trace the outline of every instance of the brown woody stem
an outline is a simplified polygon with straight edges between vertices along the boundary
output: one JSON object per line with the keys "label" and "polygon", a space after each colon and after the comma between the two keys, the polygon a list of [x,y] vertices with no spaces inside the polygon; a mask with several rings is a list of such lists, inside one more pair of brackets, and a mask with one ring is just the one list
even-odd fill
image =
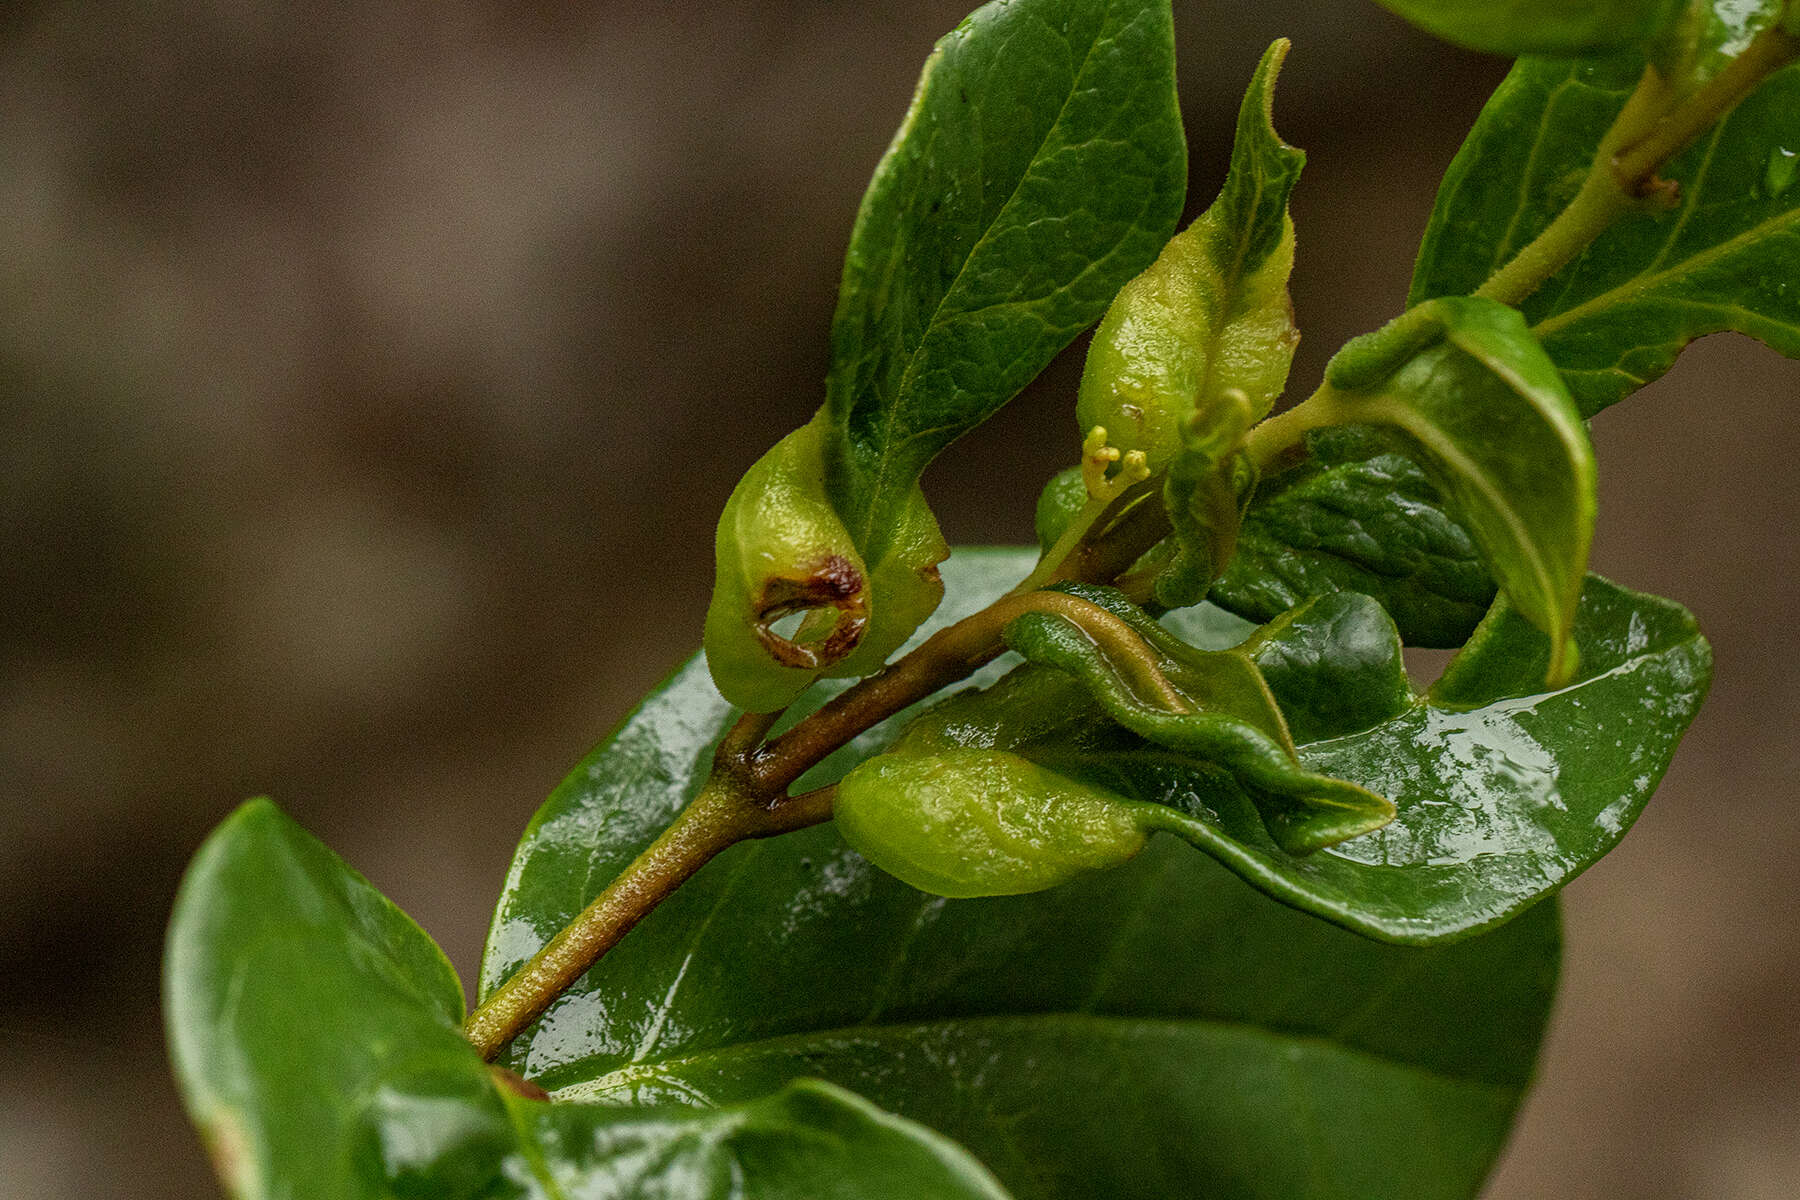
{"label": "brown woody stem", "polygon": [[[1066,593],[1035,591],[1008,595],[982,611],[944,629],[876,675],[863,679],[773,741],[763,741],[779,714],[744,714],[721,739],[707,784],[667,829],[572,921],[469,1016],[464,1032],[484,1058],[491,1059],[663,900],[716,855],[739,841],[777,835],[830,820],[835,788],[828,787],[790,796],[788,790],[806,771],[852,739],[914,703],[966,677],[1003,652],[1002,632],[1011,621],[1029,611],[1051,612],[1073,622],[1128,665],[1150,655],[1147,679],[1161,679],[1152,653],[1127,623],[1106,610]],[[1089,569],[1122,570],[1149,548],[1156,524],[1126,516],[1086,553],[1070,556]],[[1129,539],[1129,544],[1104,546],[1112,538]]]}

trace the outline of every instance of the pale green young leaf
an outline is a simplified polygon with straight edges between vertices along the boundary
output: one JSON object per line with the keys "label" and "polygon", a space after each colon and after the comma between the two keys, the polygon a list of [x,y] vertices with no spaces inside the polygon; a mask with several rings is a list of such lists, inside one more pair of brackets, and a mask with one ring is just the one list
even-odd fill
{"label": "pale green young leaf", "polygon": [[[1393,804],[1357,784],[1317,774],[1302,767],[1282,709],[1251,654],[1252,644],[1228,650],[1206,651],[1183,643],[1112,590],[1082,585],[1065,585],[1064,590],[1111,614],[1131,630],[1154,661],[1161,680],[1155,687],[1133,678],[1129,663],[1066,618],[1049,613],[1028,613],[1007,627],[1006,643],[1029,662],[1050,667],[1075,679],[1108,719],[1138,738],[1191,760],[1195,769],[1221,771],[1254,805],[1274,841],[1289,854],[1304,855],[1380,828],[1394,818]],[[998,726],[996,746],[1020,745]],[[928,729],[946,720],[941,713],[916,723]],[[959,729],[976,725],[966,715],[952,721]],[[902,748],[915,738],[910,729]]]}
{"label": "pale green young leaf", "polygon": [[1217,199],[1192,225],[1169,241],[1153,266],[1121,288],[1094,335],[1077,398],[1077,419],[1083,434],[1097,425],[1106,429],[1108,443],[1123,453],[1141,451],[1152,473],[1161,473],[1179,452],[1195,418],[1209,416],[1227,390],[1241,391],[1254,421],[1267,413],[1281,393],[1297,337],[1287,293],[1295,240],[1287,203],[1304,163],[1305,154],[1282,141],[1272,125],[1273,87],[1289,45],[1279,40],[1264,54],[1242,103],[1228,176]]}
{"label": "pale green young leaf", "polygon": [[1296,242],[1287,204],[1306,157],[1279,137],[1272,120],[1273,90],[1289,44],[1278,40],[1264,55],[1242,101],[1228,174],[1218,198],[1191,226],[1171,240],[1153,265],[1119,292],[1094,336],[1081,383],[1076,414],[1083,433],[1098,427],[1121,455],[1139,455],[1151,475],[1164,475],[1163,498],[1174,532],[1169,560],[1155,575],[1155,595],[1167,607],[1197,603],[1229,558],[1251,480],[1234,451],[1249,426],[1268,413],[1283,390],[1298,336],[1287,291]]}

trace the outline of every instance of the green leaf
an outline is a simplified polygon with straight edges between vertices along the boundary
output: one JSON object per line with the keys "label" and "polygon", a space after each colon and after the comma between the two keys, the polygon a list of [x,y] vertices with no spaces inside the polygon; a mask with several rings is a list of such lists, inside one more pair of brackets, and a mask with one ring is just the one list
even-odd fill
{"label": "green leaf", "polygon": [[386,899],[267,801],[251,801],[226,820],[194,858],[177,901],[168,941],[164,1000],[172,1055],[185,1100],[231,1195],[249,1200],[386,1200],[391,1197],[631,1200],[653,1194],[675,1200],[835,1196],[880,1200],[902,1195],[1004,1200],[1005,1192],[966,1153],[937,1135],[827,1083],[799,1082],[716,1109],[545,1104],[504,1089],[459,1031],[464,1002],[454,973],[433,942]]}
{"label": "green leaf", "polygon": [[1549,681],[1564,683],[1575,671],[1573,624],[1592,537],[1596,506],[1595,462],[1587,433],[1555,368],[1515,311],[1495,302],[1471,298],[1446,298],[1421,304],[1380,331],[1350,341],[1329,364],[1324,402],[1339,423],[1367,423],[1392,431],[1439,491],[1449,498],[1482,551],[1485,564],[1517,610],[1552,637]]}
{"label": "green leaf", "polygon": [[1124,453],[1140,450],[1153,474],[1164,471],[1192,434],[1208,430],[1226,392],[1236,390],[1249,410],[1245,425],[1267,414],[1282,391],[1298,337],[1286,288],[1294,259],[1294,233],[1287,202],[1304,164],[1305,154],[1283,142],[1272,126],[1273,86],[1289,46],[1283,39],[1266,51],[1242,103],[1230,167],[1219,197],[1191,226],[1170,240],[1153,265],[1121,289],[1095,332],[1080,385],[1076,416],[1082,432],[1103,426],[1109,444]]}
{"label": "green leaf", "polygon": [[1743,51],[1756,34],[1783,21],[1783,12],[1789,8],[1788,0],[1682,0],[1677,18],[1648,46],[1649,57],[1666,80],[1674,81],[1683,91],[1710,80]]}
{"label": "green leaf", "polygon": [[[1542,905],[1496,932],[1443,948],[1380,945],[1262,897],[1202,854],[1162,838],[1126,867],[1029,897],[953,902],[929,897],[873,868],[826,826],[730,849],[644,921],[510,1048],[506,1061],[562,1096],[614,1103],[729,1103],[800,1075],[821,1075],[978,1146],[981,1157],[1018,1195],[1036,1200],[1165,1200],[1172,1196],[1321,1198],[1353,1194],[1434,1200],[1475,1196],[1528,1082],[1554,982],[1557,928],[1553,905]],[[712,743],[731,716],[696,661],[681,670],[569,777],[534,820],[507,880],[481,975],[487,991],[531,955],[660,830],[705,775]],[[961,551],[949,564],[945,621],[1001,594],[1032,562],[1028,551]],[[1243,626],[1204,606],[1181,613],[1186,627],[1239,630]]]}
{"label": "green leaf", "polygon": [[[917,482],[932,457],[1011,399],[1104,310],[1118,287],[1150,262],[1179,217],[1185,184],[1185,147],[1175,95],[1172,19],[1168,0],[998,0],[978,10],[936,45],[904,122],[871,180],[852,232],[834,323],[825,405],[813,422],[754,466],[727,506],[716,544],[718,570],[706,641],[722,691],[744,707],[765,711],[783,706],[822,673],[846,677],[875,671],[942,598],[936,568],[946,550]],[[810,614],[797,630],[773,627],[780,615]]]}
{"label": "green leaf", "polygon": [[1583,54],[1649,41],[1670,24],[1682,7],[1682,0],[1376,0],[1383,6],[1437,37],[1470,49],[1509,56],[1524,54]]}
{"label": "green leaf", "polygon": [[1103,430],[1108,443],[1129,461],[1135,454],[1152,475],[1164,474],[1163,499],[1173,527],[1173,552],[1154,578],[1155,595],[1167,607],[1196,603],[1229,559],[1252,476],[1236,449],[1250,426],[1270,411],[1285,385],[1298,335],[1287,290],[1294,259],[1294,231],[1287,204],[1304,164],[1305,154],[1282,141],[1272,123],[1273,87],[1289,45],[1281,39],[1265,53],[1242,102],[1229,172],[1218,198],[1191,226],[1171,240],[1151,267],[1119,291],[1091,343],[1078,398],[1077,417],[1082,431]]}
{"label": "green leaf", "polygon": [[[1287,903],[1263,899],[1206,856],[1163,838],[1126,866],[1029,897],[943,902],[869,866],[828,826],[730,849],[641,924],[510,1048],[508,1062],[567,1095],[712,1103],[795,1074],[819,1073],[964,1140],[1020,1195],[1055,1200],[1208,1196],[1474,1196],[1529,1073],[1548,998],[1555,933],[1552,905],[1530,906],[1615,845],[1650,795],[1704,689],[1710,658],[1690,618],[1676,606],[1592,580],[1579,616],[1585,675],[1569,690],[1538,696],[1549,642],[1502,606],[1452,670],[1444,699],[1410,705],[1360,732],[1300,746],[1305,764],[1392,795],[1401,817],[1382,833],[1298,860],[1275,849],[1248,803],[1229,810],[1255,838],[1224,856],[1230,868]],[[672,820],[708,772],[712,745],[733,717],[696,661],[681,669],[559,786],[525,833],[496,914],[480,979],[486,993],[531,956]],[[947,602],[922,633],[985,606],[1031,568],[1033,551],[961,551],[946,566]],[[1287,678],[1270,650],[1261,657],[1292,724],[1341,729],[1354,722]],[[1246,625],[1205,604],[1169,616],[1187,640],[1220,649],[1242,640]],[[829,784],[894,737],[902,716],[821,766],[798,786]],[[1363,621],[1350,621],[1369,682],[1348,687],[1383,713],[1392,703]],[[1427,950],[1377,944],[1294,910],[1301,906],[1388,937],[1425,941],[1495,931]],[[1008,668],[1001,661],[973,681],[989,684]]]}
{"label": "green leaf", "polygon": [[939,42],[925,69],[907,118],[871,181],[853,231],[834,323],[825,412],[833,430],[832,477],[847,524],[866,555],[878,554],[895,509],[931,458],[1010,399],[1103,312],[1119,286],[1149,263],[1175,226],[1185,187],[1185,150],[1174,89],[1172,17],[1168,0],[1007,0],[985,5]]}
{"label": "green leaf", "polygon": [[1448,648],[1462,646],[1489,608],[1496,590],[1474,542],[1453,511],[1415,462],[1358,429],[1314,430],[1308,437],[1309,454],[1300,463],[1262,478],[1245,514],[1233,558],[1207,597],[1212,603],[1257,622],[1267,622],[1313,597],[1348,592],[1374,596],[1391,615],[1407,645]]}
{"label": "green leaf", "polygon": [[[1145,682],[1142,667],[1073,621],[1052,613],[1030,613],[1014,621],[1006,630],[1006,643],[1027,660],[1073,676],[1105,717],[1147,744],[1140,747],[1164,763],[1186,755],[1193,773],[1223,772],[1256,808],[1276,843],[1290,854],[1305,854],[1381,827],[1394,817],[1393,805],[1357,785],[1306,771],[1300,765],[1288,725],[1248,646],[1232,650],[1204,651],[1180,641],[1110,589],[1065,584],[1065,590],[1114,615],[1139,639],[1136,647],[1154,662],[1155,677]],[[952,716],[936,710],[908,730],[896,752],[914,743],[921,726],[931,726],[929,737],[942,739],[944,726],[970,731],[981,743],[1021,749],[1038,738],[1001,733],[999,741],[965,710]],[[1027,705],[1043,712],[1059,706],[1058,725],[1087,705],[1066,702]],[[1069,748],[1067,729],[1058,729],[1050,740],[1051,753],[1064,756]],[[1017,671],[995,689],[1032,676]],[[941,707],[958,709],[955,698]],[[955,739],[969,745],[969,734]]]}
{"label": "green leaf", "polygon": [[1312,598],[1267,624],[1245,643],[1245,649],[1279,705],[1295,742],[1315,742],[1355,733],[1402,713],[1415,701],[1395,625],[1378,602],[1354,593],[1333,593]]}
{"label": "green leaf", "polygon": [[[1357,662],[1367,664],[1355,686],[1275,668],[1264,650],[1256,655],[1293,728],[1362,729],[1300,744],[1301,761],[1314,772],[1354,781],[1392,800],[1399,812],[1392,825],[1303,860],[1277,855],[1243,805],[1209,804],[1197,783],[1174,774],[1148,780],[1133,796],[1177,805],[1208,820],[1222,835],[1214,854],[1275,895],[1376,937],[1425,942],[1493,926],[1580,873],[1615,845],[1646,803],[1705,694],[1711,668],[1710,651],[1690,615],[1669,601],[1634,593],[1590,575],[1576,617],[1582,669],[1570,687],[1543,693],[1551,643],[1502,598],[1428,694],[1395,710],[1390,654],[1368,640],[1379,614],[1298,613],[1293,624],[1330,622],[1351,646],[1331,652],[1340,671]],[[1352,713],[1327,704],[1352,694],[1364,697]]]}
{"label": "green leaf", "polygon": [[[1687,343],[1706,334],[1729,330],[1753,336],[1792,358],[1800,351],[1800,193],[1793,164],[1800,155],[1800,65],[1780,70],[1661,173],[1679,185],[1680,204],[1672,210],[1629,213],[1520,305],[1530,325],[1561,371],[1583,416],[1590,417],[1668,370]],[[1631,53],[1599,61],[1521,60],[1490,100],[1444,179],[1414,273],[1412,300],[1469,293],[1546,227],[1578,189],[1597,145],[1643,71],[1643,57]],[[1724,29],[1737,49],[1757,25],[1740,23]],[[1718,17],[1744,10],[1720,4]]]}
{"label": "green leaf", "polygon": [[[1116,699],[1101,712],[1088,695],[1106,696],[1106,684],[1027,667],[980,692],[966,692],[941,703],[907,731],[894,752],[924,758],[953,747],[1010,752],[1076,785],[1166,808],[1157,822],[1131,812],[1138,827],[1176,832],[1270,894],[1371,936],[1423,944],[1500,923],[1577,874],[1614,844],[1645,801],[1703,696],[1711,658],[1686,612],[1590,578],[1578,630],[1589,674],[1572,688],[1539,696],[1550,644],[1505,603],[1497,606],[1427,698],[1413,696],[1393,626],[1370,598],[1325,597],[1256,634],[1243,648],[1266,673],[1221,696],[1219,707],[1250,714],[1245,686],[1267,682],[1290,726],[1310,735],[1298,748],[1307,779],[1348,780],[1392,801],[1399,814],[1389,826],[1300,860],[1284,838],[1330,840],[1334,814],[1351,830],[1361,811],[1349,794],[1336,815],[1329,803],[1282,807],[1278,797],[1257,796],[1218,730],[1212,743],[1171,738]],[[1126,668],[1112,687],[1148,692]],[[1091,639],[1085,643],[1089,672],[1100,669]],[[1069,638],[1068,657],[1084,654]]]}
{"label": "green leaf", "polygon": [[[963,693],[933,707],[910,725],[892,749],[861,764],[840,782],[833,814],[846,841],[877,865],[926,892],[955,897],[1010,895],[1049,888],[1083,873],[1116,866],[1139,853],[1148,831],[1163,829],[1188,837],[1193,822],[1162,805],[1128,801],[1110,788],[1112,764],[1149,757],[1160,763],[1183,763],[1191,774],[1223,773],[1256,807],[1274,840],[1290,854],[1304,854],[1380,827],[1395,815],[1392,805],[1356,786],[1303,771],[1276,699],[1247,651],[1203,651],[1179,641],[1112,589],[1063,584],[1076,605],[1023,615],[1008,624],[1005,641],[1030,662],[987,689]],[[1276,635],[1270,642],[1299,650],[1304,643]],[[1292,671],[1296,654],[1280,659]]]}

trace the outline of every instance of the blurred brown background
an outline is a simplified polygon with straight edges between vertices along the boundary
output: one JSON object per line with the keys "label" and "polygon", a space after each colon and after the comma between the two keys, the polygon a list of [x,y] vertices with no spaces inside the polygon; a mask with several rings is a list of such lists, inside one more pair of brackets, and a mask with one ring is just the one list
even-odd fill
{"label": "blurred brown background", "polygon": [[[818,402],[840,256],[862,185],[899,118],[928,47],[973,1],[594,4],[5,0],[0,12],[0,1018],[10,1066],[0,1079],[0,1191],[22,1197],[214,1195],[165,1073],[156,992],[162,926],[183,861],[241,796],[269,792],[421,920],[468,975],[516,834],[558,776],[696,641],[709,578],[711,524],[736,474]],[[1567,891],[1569,960],[1542,1080],[1490,1193],[1495,1197],[1782,1197],[1800,1196],[1800,965],[1794,916],[1797,663],[1800,369],[1741,339],[1713,339],[1659,385],[1597,422],[1604,495],[1597,568],[1699,612],[1719,655],[1716,688],[1660,794],[1622,849]],[[1270,37],[1296,38],[1278,105],[1279,124],[1312,158],[1297,199],[1302,387],[1341,340],[1397,312],[1436,179],[1504,65],[1434,45],[1360,0],[1177,0],[1196,203],[1217,188],[1239,90]],[[1025,540],[1038,483],[1074,455],[1072,354],[1004,415],[949,454],[928,483],[952,541]]]}

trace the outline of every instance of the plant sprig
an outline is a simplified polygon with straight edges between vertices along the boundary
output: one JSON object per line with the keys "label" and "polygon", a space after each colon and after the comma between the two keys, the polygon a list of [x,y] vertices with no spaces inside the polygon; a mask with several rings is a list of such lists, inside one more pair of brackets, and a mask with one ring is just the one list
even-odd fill
{"label": "plant sprig", "polygon": [[[1272,94],[1288,43],[1272,44],[1245,90],[1227,178],[1212,206],[1177,234],[1185,174],[1169,0],[998,0],[941,40],[859,210],[843,277],[823,406],[745,473],[720,519],[704,648],[553,792],[524,837],[496,914],[472,1014],[436,946],[347,867],[264,802],[241,808],[196,858],[170,928],[167,1013],[183,1092],[231,1187],[249,1197],[635,1195],[678,1178],[700,1198],[756,1192],[1005,1197],[1165,1196],[1203,1181],[1316,1200],[1351,1176],[1372,1193],[1466,1200],[1480,1184],[1531,1074],[1558,961],[1553,893],[1615,846],[1649,798],[1706,691],[1711,655],[1690,613],[1588,574],[1596,469],[1583,420],[1665,369],[1692,336],[1733,327],[1800,356],[1800,309],[1785,296],[1800,205],[1761,154],[1800,142],[1800,17],[1785,3],[1381,0],[1446,39],[1521,58],[1446,175],[1403,315],[1340,349],[1311,397],[1276,416],[1299,333],[1287,292],[1297,244],[1288,204],[1305,156],[1276,133]],[[1081,457],[1038,501],[1038,549],[949,552],[919,482],[926,465],[1098,322],[1076,400]],[[1434,685],[1415,688],[1402,651],[1415,643],[1460,647]],[[1277,1075],[1308,1103],[1260,1103]]]}
{"label": "plant sprig", "polygon": [[[764,741],[778,714],[746,714],[720,744],[709,780],[679,819],[520,971],[472,1013],[465,1028],[485,1057],[492,1057],[652,909],[718,853],[742,840],[774,836],[832,819],[832,788],[790,796],[787,789],[810,769],[865,731],[965,678],[1003,652],[1005,626],[1027,611],[1067,611],[1080,603],[1040,588],[1062,580],[1112,584],[1171,532],[1163,509],[1133,492],[1150,478],[1143,448],[1122,454],[1096,426],[1082,447],[1087,504],[1014,593],[939,633],[876,674],[868,676],[777,737]],[[1588,178],[1561,216],[1493,275],[1476,296],[1513,305],[1524,299],[1645,198],[1667,196],[1655,172],[1771,74],[1800,57],[1800,39],[1771,26],[1711,81],[1682,96],[1652,66],[1599,146]],[[1265,472],[1318,428],[1388,419],[1344,386],[1329,380],[1304,402],[1249,429],[1241,444],[1251,464]],[[1568,596],[1538,618],[1564,631],[1552,644],[1572,646],[1573,596]],[[1100,641],[1120,644],[1100,609],[1074,618]],[[1548,664],[1552,679],[1568,680],[1575,664],[1558,648]],[[1566,577],[1579,582],[1585,566],[1585,540],[1578,540]],[[1267,119],[1267,98],[1255,92],[1255,114]],[[1553,506],[1570,512],[1568,499],[1552,497]],[[1121,511],[1137,518],[1121,527]]]}

